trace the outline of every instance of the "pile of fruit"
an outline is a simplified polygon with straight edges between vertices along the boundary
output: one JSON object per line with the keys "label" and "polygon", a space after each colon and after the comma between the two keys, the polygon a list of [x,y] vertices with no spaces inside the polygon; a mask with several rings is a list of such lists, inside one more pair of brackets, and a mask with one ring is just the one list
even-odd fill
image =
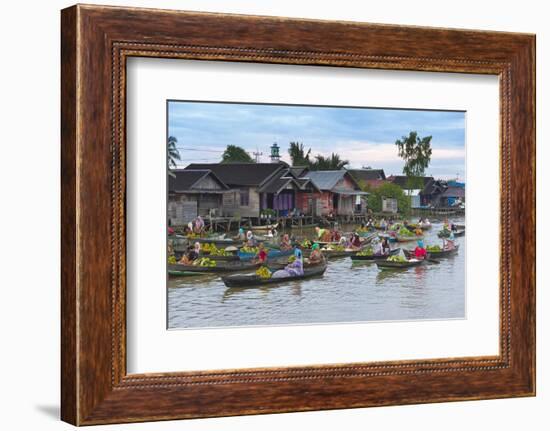
{"label": "pile of fruit", "polygon": [[176,258],[174,255],[172,255],[168,257],[168,264],[175,264],[177,263]]}
{"label": "pile of fruit", "polygon": [[213,256],[226,256],[230,254],[229,252],[222,248],[218,248],[215,244],[211,244],[205,243],[202,247],[203,252],[208,253]]}
{"label": "pile of fruit", "polygon": [[197,259],[193,262],[194,267],[195,266],[208,267],[216,267],[217,264],[215,260],[210,259],[206,257],[201,258]]}
{"label": "pile of fruit", "polygon": [[248,253],[257,254],[259,250],[258,247],[253,247],[245,246],[241,248],[241,252],[246,253]]}
{"label": "pile of fruit", "polygon": [[431,246],[427,246],[426,249],[429,252],[438,252],[442,251],[441,247],[438,245],[435,245]]}
{"label": "pile of fruit", "polygon": [[306,239],[304,239],[301,244],[302,247],[305,248],[311,248],[312,244],[310,240]]}
{"label": "pile of fruit", "polygon": [[271,271],[265,266],[261,266],[260,268],[255,271],[257,272],[255,272],[257,276],[263,279],[269,279],[271,276]]}
{"label": "pile of fruit", "polygon": [[296,256],[295,255],[291,255],[288,259],[288,263],[292,263],[296,260]]}
{"label": "pile of fruit", "polygon": [[345,247],[342,245],[330,245],[325,248],[322,250],[337,251],[345,251]]}
{"label": "pile of fruit", "polygon": [[407,262],[407,260],[405,257],[398,255],[394,255],[396,256],[391,256],[387,258],[387,261],[394,262],[401,262],[399,263]]}
{"label": "pile of fruit", "polygon": [[372,256],[373,254],[373,249],[371,247],[367,247],[369,248],[364,249],[356,254],[358,255],[356,256]]}
{"label": "pile of fruit", "polygon": [[399,235],[401,236],[405,236],[410,237],[415,235],[415,234],[405,227],[401,227],[398,232]]}

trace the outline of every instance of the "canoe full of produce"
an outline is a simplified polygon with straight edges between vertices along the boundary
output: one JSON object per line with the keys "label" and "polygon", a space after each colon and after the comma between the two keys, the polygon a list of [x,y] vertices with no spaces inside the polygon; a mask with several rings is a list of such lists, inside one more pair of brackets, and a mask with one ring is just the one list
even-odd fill
{"label": "canoe full of produce", "polygon": [[321,249],[322,254],[328,259],[332,259],[351,256],[355,255],[359,250],[342,248],[343,249]]}
{"label": "canoe full of produce", "polygon": [[[237,254],[241,261],[248,261],[252,259],[257,255],[258,251],[258,247],[244,247],[239,250]],[[274,249],[268,249],[267,253],[268,259],[271,259],[290,255],[294,253],[293,249],[285,250],[285,251]]]}
{"label": "canoe full of produce", "polygon": [[[438,237],[443,238],[448,238],[450,235],[451,231],[445,229],[438,232]],[[465,235],[465,230],[456,230],[458,231],[454,231],[454,236],[457,237],[461,237]]]}
{"label": "canoe full of produce", "polygon": [[381,269],[404,269],[412,267],[419,266],[425,264],[426,260],[408,259],[397,255],[389,257],[385,260],[377,260],[376,265]]}
{"label": "canoe full of produce", "polygon": [[236,253],[236,249],[232,250],[227,249],[223,248],[218,248],[216,244],[212,243],[206,243],[201,246],[201,249],[199,257],[207,257],[213,260],[220,261],[231,261],[240,260]]}
{"label": "canoe full of produce", "polygon": [[[434,246],[430,246],[426,247],[427,252],[430,258],[434,258],[435,259],[453,256],[457,254],[459,249],[459,245],[455,245],[454,249],[445,250],[440,247],[436,245]],[[405,254],[409,257],[414,257],[414,251],[405,250]]]}
{"label": "canoe full of produce", "polygon": [[415,235],[413,234],[412,236],[406,235],[397,235],[396,238],[398,242],[407,242],[412,241],[423,240],[425,236],[421,235]]}
{"label": "canoe full of produce", "polygon": [[245,271],[252,270],[260,265],[256,263],[236,261],[232,262],[215,261],[208,258],[200,258],[195,261],[196,263],[189,265],[176,263],[176,264],[168,264],[168,271],[170,275],[176,275],[177,272],[213,273],[217,273],[241,271]]}
{"label": "canoe full of produce", "polygon": [[359,252],[355,254],[350,256],[352,261],[365,261],[386,260],[390,256],[396,255],[400,252],[401,248],[397,248],[390,251],[389,255],[377,255],[373,254],[372,249]]}
{"label": "canoe full of produce", "polygon": [[233,287],[240,288],[260,286],[278,283],[285,283],[291,281],[300,280],[323,275],[326,270],[327,266],[326,264],[319,264],[317,265],[305,266],[303,275],[280,278],[272,278],[268,270],[263,274],[243,275],[239,274],[222,277],[224,284],[228,287]]}

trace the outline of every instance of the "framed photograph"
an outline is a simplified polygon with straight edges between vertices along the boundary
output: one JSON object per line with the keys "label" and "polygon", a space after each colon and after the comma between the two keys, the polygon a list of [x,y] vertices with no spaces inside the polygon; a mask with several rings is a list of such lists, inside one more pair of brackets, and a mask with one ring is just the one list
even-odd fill
{"label": "framed photograph", "polygon": [[83,425],[529,396],[535,393],[535,35],[96,6],[80,4],[62,11],[62,287],[62,420]]}

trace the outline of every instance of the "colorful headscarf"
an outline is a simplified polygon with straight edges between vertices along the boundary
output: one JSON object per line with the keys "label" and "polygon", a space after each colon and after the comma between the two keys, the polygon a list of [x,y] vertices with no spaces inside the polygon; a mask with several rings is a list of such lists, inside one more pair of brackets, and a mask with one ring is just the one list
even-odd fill
{"label": "colorful headscarf", "polygon": [[302,253],[300,249],[299,248],[295,248],[294,250],[294,254],[297,259],[301,259],[302,257]]}
{"label": "colorful headscarf", "polygon": [[318,243],[317,242],[313,244],[311,248],[313,250],[318,250],[320,247]]}
{"label": "colorful headscarf", "polygon": [[424,248],[424,245],[423,240],[418,240],[417,243],[418,246],[422,248]]}

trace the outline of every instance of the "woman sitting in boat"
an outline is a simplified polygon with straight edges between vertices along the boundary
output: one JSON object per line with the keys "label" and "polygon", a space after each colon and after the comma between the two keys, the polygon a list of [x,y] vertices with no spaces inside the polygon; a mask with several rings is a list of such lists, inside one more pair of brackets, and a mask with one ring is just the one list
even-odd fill
{"label": "woman sitting in boat", "polygon": [[300,249],[296,248],[294,254],[296,259],[291,263],[287,265],[284,269],[275,271],[270,278],[284,278],[300,276],[304,275],[303,266],[302,253]]}
{"label": "woman sitting in boat", "polygon": [[391,248],[389,241],[387,237],[383,238],[381,246],[382,248],[382,254],[385,255],[389,255]]}
{"label": "woman sitting in boat", "polygon": [[328,242],[332,241],[331,240],[331,232],[328,230],[323,228],[315,227],[315,231],[317,235],[317,239],[321,241]]}
{"label": "woman sitting in boat", "polygon": [[189,246],[186,253],[183,255],[179,262],[180,263],[185,265],[189,265],[199,257],[200,249],[201,248],[200,243],[196,242],[194,246],[194,247]]}
{"label": "woman sitting in boat", "polygon": [[239,228],[238,234],[236,239],[244,242],[246,240],[246,236],[243,228]]}
{"label": "woman sitting in boat", "polygon": [[455,236],[454,238],[454,233],[455,232],[451,231],[448,238],[443,238],[443,250],[452,250],[456,247],[454,242]]}
{"label": "woman sitting in boat", "polygon": [[195,233],[202,233],[203,230],[205,226],[204,222],[201,216],[197,216],[194,222],[194,229]]}
{"label": "woman sitting in boat", "polygon": [[292,248],[289,236],[288,234],[284,234],[281,239],[280,244],[280,250],[282,251],[286,251],[291,249]]}
{"label": "woman sitting in boat", "polygon": [[339,231],[335,229],[331,233],[331,242],[338,242],[341,238],[342,236]]}
{"label": "woman sitting in boat", "polygon": [[418,260],[422,260],[426,258],[427,257],[427,253],[425,247],[424,249],[424,244],[422,240],[418,240],[420,241],[417,241],[417,246],[414,251],[414,257]]}
{"label": "woman sitting in boat", "polygon": [[350,239],[350,242],[349,247],[354,250],[359,250],[361,247],[362,246],[360,238],[357,234],[353,233]]}
{"label": "woman sitting in boat", "polygon": [[314,243],[311,248],[311,253],[309,257],[309,262],[312,264],[316,264],[324,262],[324,257],[320,249],[320,247],[318,243]]}
{"label": "woman sitting in boat", "polygon": [[383,247],[381,241],[377,238],[375,238],[372,243],[373,245],[372,244],[373,255],[380,256],[384,254],[383,249]]}
{"label": "woman sitting in boat", "polygon": [[246,238],[246,245],[250,247],[255,247],[257,243],[256,239],[254,237],[254,233],[253,235],[252,231],[247,231]]}
{"label": "woman sitting in boat", "polygon": [[266,263],[268,256],[268,254],[265,249],[263,243],[259,243],[258,249],[259,249],[257,254],[253,260],[254,263],[262,263],[260,264]]}

